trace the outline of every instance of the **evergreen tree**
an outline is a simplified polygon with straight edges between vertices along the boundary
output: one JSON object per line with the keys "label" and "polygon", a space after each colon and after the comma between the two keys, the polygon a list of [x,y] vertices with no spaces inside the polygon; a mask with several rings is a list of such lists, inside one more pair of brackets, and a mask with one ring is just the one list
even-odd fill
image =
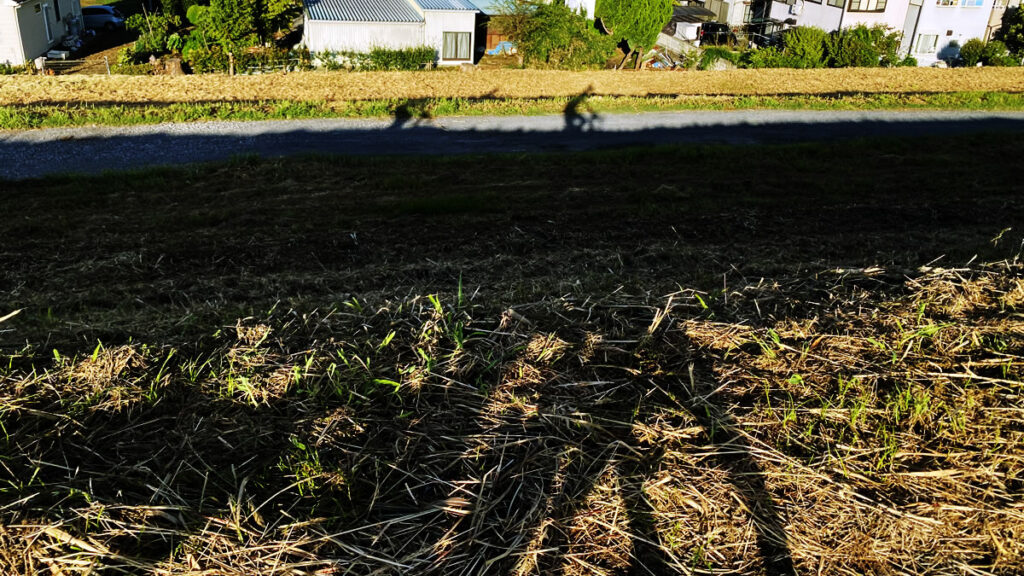
{"label": "evergreen tree", "polygon": [[635,52],[640,52],[641,58],[645,48],[653,47],[660,31],[672,17],[674,0],[598,0],[596,7],[596,15],[600,20],[604,29],[619,41],[626,41],[630,51],[623,63]]}

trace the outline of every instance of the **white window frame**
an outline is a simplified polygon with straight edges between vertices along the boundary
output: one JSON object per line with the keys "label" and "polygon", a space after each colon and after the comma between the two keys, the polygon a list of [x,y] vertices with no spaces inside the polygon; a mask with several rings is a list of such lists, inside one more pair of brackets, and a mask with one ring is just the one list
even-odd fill
{"label": "white window frame", "polygon": [[[940,35],[938,34],[922,34],[924,33],[918,35],[917,41],[915,47],[915,53],[922,54],[938,54],[938,46]],[[928,37],[934,37],[934,43],[932,43],[931,50],[927,51],[922,50],[924,39]]]}
{"label": "white window frame", "polygon": [[50,4],[43,3],[41,11],[46,35],[48,44],[54,42],[54,37],[49,16],[51,9]]}
{"label": "white window frame", "polygon": [[[473,57],[472,32],[456,31],[444,31],[442,35],[441,59],[445,61],[450,61],[471,62]],[[445,39],[450,35],[456,35],[455,48],[455,53],[452,58],[447,56],[446,49],[447,43]],[[461,46],[460,39],[464,38],[467,45],[466,49],[467,57],[463,58],[458,57]]]}
{"label": "white window frame", "polygon": [[885,12],[887,5],[887,0],[850,0],[848,11],[851,12]]}

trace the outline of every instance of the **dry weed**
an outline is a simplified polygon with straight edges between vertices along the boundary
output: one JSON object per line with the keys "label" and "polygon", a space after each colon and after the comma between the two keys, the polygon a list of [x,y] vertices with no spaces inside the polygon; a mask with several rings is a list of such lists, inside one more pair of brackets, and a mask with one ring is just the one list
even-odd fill
{"label": "dry weed", "polygon": [[399,72],[315,72],[296,74],[228,77],[221,75],[139,77],[105,76],[7,77],[0,85],[0,105],[75,103],[149,103],[272,100],[327,101],[442,98],[465,98],[469,99],[562,97],[583,94],[626,96],[677,95],[764,95],[866,93],[937,93],[967,91],[1024,92],[1024,73],[1016,68],[995,68],[940,70],[924,68],[901,68],[897,69],[741,70],[718,72],[624,72],[608,71],[578,72],[525,70],[485,70],[474,74]]}

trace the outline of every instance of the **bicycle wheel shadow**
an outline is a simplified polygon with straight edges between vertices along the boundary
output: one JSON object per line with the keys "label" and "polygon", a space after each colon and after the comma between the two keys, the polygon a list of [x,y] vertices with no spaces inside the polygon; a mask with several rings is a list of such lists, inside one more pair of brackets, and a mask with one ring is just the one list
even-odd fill
{"label": "bicycle wheel shadow", "polygon": [[[704,466],[724,472],[753,530],[759,561],[767,575],[795,574],[782,515],[772,497],[756,455],[727,407],[715,404],[712,393],[716,387],[691,355],[688,341],[670,342],[679,335],[659,332],[642,336],[630,343],[589,333],[567,334],[546,333],[534,326],[519,347],[523,351],[505,366],[502,381],[489,395],[478,416],[476,442],[463,457],[478,474],[463,480],[481,486],[471,514],[457,520],[445,534],[458,534],[466,554],[489,558],[478,570],[464,573],[533,574],[603,573],[658,576],[689,571],[677,548],[664,541],[664,517],[648,490],[676,472],[665,460],[667,440],[653,433],[669,414],[680,426],[698,430],[686,449],[704,453]],[[443,556],[436,566],[443,572]],[[648,359],[661,356],[657,365]]]}

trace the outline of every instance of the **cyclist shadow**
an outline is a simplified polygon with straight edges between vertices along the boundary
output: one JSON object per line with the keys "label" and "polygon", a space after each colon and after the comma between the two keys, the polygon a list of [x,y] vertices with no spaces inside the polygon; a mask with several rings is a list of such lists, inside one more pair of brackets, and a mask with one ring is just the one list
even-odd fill
{"label": "cyclist shadow", "polygon": [[[753,527],[759,557],[767,574],[795,574],[783,521],[747,439],[727,410],[709,399],[715,387],[688,362],[654,377],[642,370],[625,378],[604,367],[596,367],[588,374],[590,381],[550,380],[558,363],[545,367],[519,357],[506,372],[515,374],[491,394],[490,404],[482,408],[480,447],[489,452],[487,491],[502,496],[478,504],[476,514],[491,517],[471,520],[470,543],[488,542],[489,552],[479,552],[493,558],[495,547],[509,552],[488,562],[502,567],[493,573],[528,574],[562,574],[577,571],[660,576],[685,571],[688,567],[659,536],[659,513],[647,488],[666,476],[666,441],[652,434],[667,414],[674,414],[703,436],[686,447],[709,455],[705,464],[725,472]],[[520,402],[528,394],[535,400],[518,418],[508,418],[509,403]],[[529,356],[536,340],[553,338],[534,335],[524,355]]]}

